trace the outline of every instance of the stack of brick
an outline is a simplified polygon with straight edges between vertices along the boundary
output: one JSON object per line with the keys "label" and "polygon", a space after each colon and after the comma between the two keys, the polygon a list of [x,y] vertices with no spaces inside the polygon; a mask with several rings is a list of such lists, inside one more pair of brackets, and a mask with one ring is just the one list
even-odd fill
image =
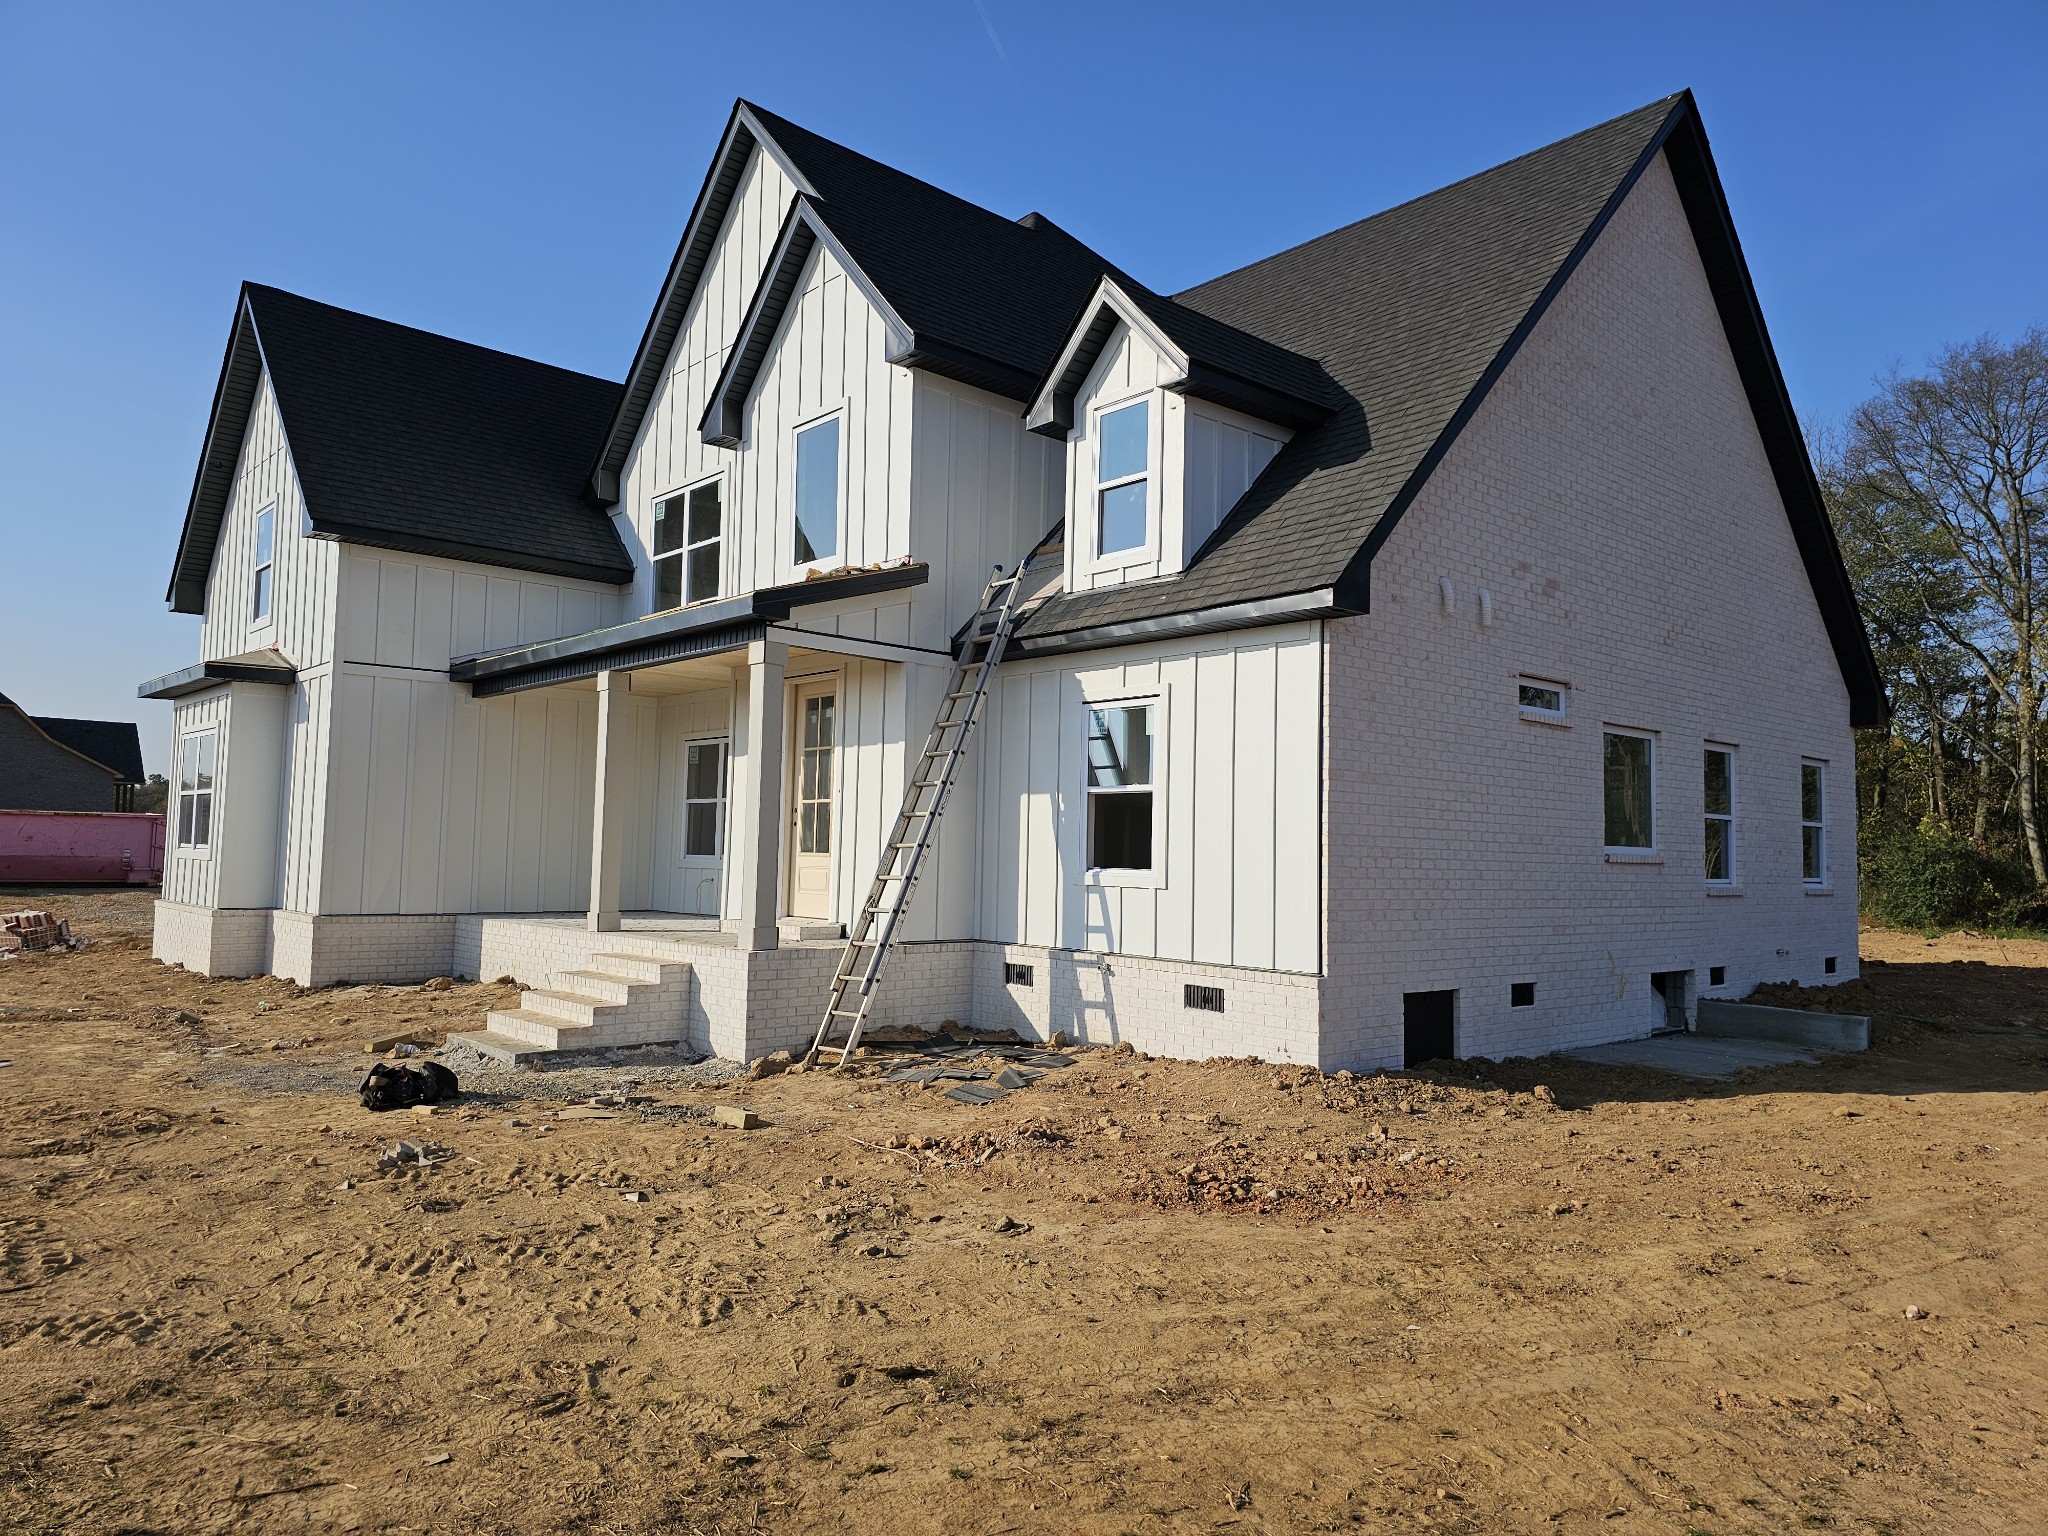
{"label": "stack of brick", "polygon": [[36,910],[25,910],[8,914],[0,914],[0,949],[39,950],[55,947],[69,947],[71,941],[67,922],[52,917],[49,913]]}

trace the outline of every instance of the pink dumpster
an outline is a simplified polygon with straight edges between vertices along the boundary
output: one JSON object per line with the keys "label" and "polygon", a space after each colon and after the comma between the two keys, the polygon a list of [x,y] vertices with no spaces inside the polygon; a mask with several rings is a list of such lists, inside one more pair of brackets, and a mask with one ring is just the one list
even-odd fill
{"label": "pink dumpster", "polygon": [[51,884],[160,884],[164,859],[165,821],[162,813],[25,811],[0,809],[0,883]]}

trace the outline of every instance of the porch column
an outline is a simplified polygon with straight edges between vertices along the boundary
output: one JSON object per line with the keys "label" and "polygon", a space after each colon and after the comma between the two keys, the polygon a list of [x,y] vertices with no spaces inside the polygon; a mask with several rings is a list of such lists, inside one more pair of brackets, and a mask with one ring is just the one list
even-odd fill
{"label": "porch column", "polygon": [[742,950],[776,949],[784,799],[783,739],[784,715],[784,680],[788,646],[779,640],[750,641],[747,652],[746,754],[742,764],[746,791],[743,801],[749,824],[732,843],[746,852],[738,870],[737,935]]}
{"label": "porch column", "polygon": [[622,881],[623,823],[628,810],[630,765],[626,734],[630,673],[608,670],[597,673],[598,711],[588,931],[610,932],[619,930]]}

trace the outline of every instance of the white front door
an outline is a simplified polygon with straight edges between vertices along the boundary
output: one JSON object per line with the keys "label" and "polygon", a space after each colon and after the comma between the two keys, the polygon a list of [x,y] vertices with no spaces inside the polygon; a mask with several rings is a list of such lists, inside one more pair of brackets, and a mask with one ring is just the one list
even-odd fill
{"label": "white front door", "polygon": [[720,912],[726,813],[728,741],[725,737],[688,741],[685,746],[680,854],[680,911],[715,916]]}
{"label": "white front door", "polygon": [[822,920],[830,918],[836,735],[836,679],[799,683],[795,690],[792,768],[790,792],[791,824],[787,912],[790,916]]}

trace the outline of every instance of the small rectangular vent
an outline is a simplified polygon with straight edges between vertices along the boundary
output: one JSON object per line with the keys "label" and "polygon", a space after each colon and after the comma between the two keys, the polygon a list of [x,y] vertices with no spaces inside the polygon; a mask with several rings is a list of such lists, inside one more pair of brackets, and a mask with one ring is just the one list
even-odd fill
{"label": "small rectangular vent", "polygon": [[1518,1008],[1531,1007],[1535,1005],[1536,987],[1535,982],[1511,982],[1511,1007]]}
{"label": "small rectangular vent", "polygon": [[1026,987],[1034,986],[1032,965],[1006,962],[1004,966],[1004,980],[1006,985]]}
{"label": "small rectangular vent", "polygon": [[1223,988],[1185,984],[1184,989],[1184,1008],[1222,1013],[1225,1009]]}
{"label": "small rectangular vent", "polygon": [[1837,974],[1837,957],[1829,956],[1824,958],[1824,973],[1830,975]]}
{"label": "small rectangular vent", "polygon": [[1726,966],[1714,966],[1709,969],[1710,986],[1720,987],[1726,984]]}

